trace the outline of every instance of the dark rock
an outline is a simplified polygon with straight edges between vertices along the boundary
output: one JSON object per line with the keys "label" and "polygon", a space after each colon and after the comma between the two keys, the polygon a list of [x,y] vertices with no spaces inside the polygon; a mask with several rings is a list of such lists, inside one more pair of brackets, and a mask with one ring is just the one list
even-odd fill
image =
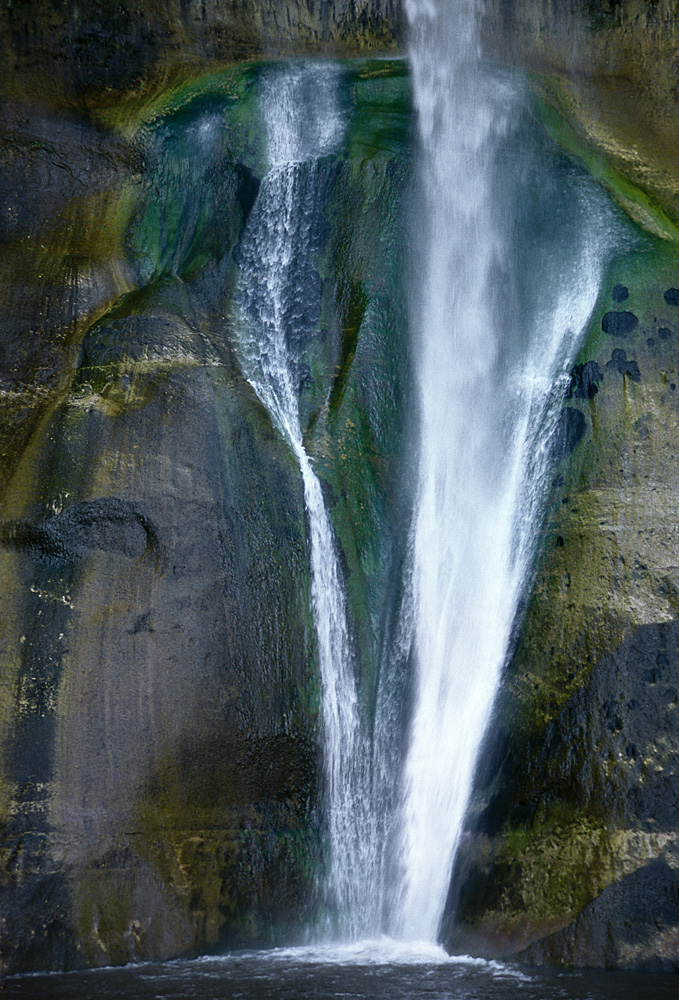
{"label": "dark rock", "polygon": [[7,66],[11,66],[0,82],[0,93],[13,95],[15,91],[33,97],[82,103],[84,95],[127,92],[136,87],[157,87],[183,71],[206,73],[226,63],[256,58],[264,53],[279,56],[334,54],[396,49],[403,37],[406,21],[403,5],[393,0],[336,0],[313,5],[306,0],[287,0],[283,9],[280,0],[241,0],[237,3],[206,4],[200,0],[160,3],[156,0],[131,0],[123,5],[113,0],[101,0],[82,12],[72,4],[43,5],[36,0],[22,0],[0,8],[0,46]]}
{"label": "dark rock", "polygon": [[[571,925],[533,945],[516,956],[525,964],[542,964],[633,968],[639,971],[679,971],[679,959],[671,944],[679,924],[679,872],[663,859],[653,861],[605,889],[600,896],[585,908]],[[651,944],[656,944],[656,956],[651,960],[645,957]],[[664,936],[668,937],[667,943],[661,944]]]}
{"label": "dark rock", "polygon": [[[663,855],[611,885],[608,870],[600,869],[601,889],[569,884],[567,892],[583,900],[577,919],[553,935],[546,921],[542,939],[530,944],[517,920],[511,937],[496,939],[495,916],[501,906],[526,918],[522,891],[535,892],[535,868],[531,881],[520,865],[507,863],[508,840],[504,854],[488,853],[488,837],[502,841],[508,831],[527,830],[526,843],[539,836],[544,819],[527,828],[517,811],[526,805],[535,817],[555,813],[557,830],[567,807],[596,826],[614,815],[617,828],[670,833],[675,830],[679,764],[679,716],[667,705],[674,690],[659,682],[664,674],[674,679],[679,663],[679,623],[641,625],[590,669],[589,678],[543,724],[496,732],[478,779],[477,796],[486,785],[485,808],[477,812],[473,831],[483,837],[483,853],[460,852],[457,911],[444,939],[451,948],[465,934],[479,954],[514,954],[531,964],[645,967],[668,956],[676,962],[672,947],[679,921],[679,874]],[[559,909],[562,887],[558,872],[551,870],[554,913]],[[584,853],[581,868],[586,882],[595,878],[596,861]],[[524,665],[518,660],[508,668],[526,677]],[[655,759],[663,766],[647,767],[642,762]],[[512,699],[508,688],[502,698]]]}
{"label": "dark rock", "polygon": [[660,339],[664,340],[669,338],[672,336],[672,332],[669,328],[665,327],[661,327],[657,329]]}
{"label": "dark rock", "polygon": [[61,562],[71,562],[85,556],[89,551],[96,550],[120,553],[131,558],[138,558],[148,550],[158,549],[157,533],[148,518],[130,502],[110,497],[75,504],[49,519],[36,525],[26,522],[5,524],[0,531],[0,539],[9,547],[30,552],[34,557],[52,559]]}
{"label": "dark rock", "polygon": [[238,180],[238,186],[235,195],[243,213],[244,218],[247,218],[253,206],[259,191],[261,181],[243,164],[239,163],[236,167],[236,172]]}
{"label": "dark rock", "polygon": [[612,300],[616,303],[620,303],[626,300],[629,296],[629,291],[627,286],[620,284],[614,286],[612,293]]}
{"label": "dark rock", "polygon": [[636,315],[629,311],[610,311],[605,314],[602,319],[602,330],[612,336],[625,336],[637,327],[638,323],[638,319]]}
{"label": "dark rock", "polygon": [[574,366],[571,372],[571,383],[566,398],[571,398],[573,397],[581,399],[592,398],[597,394],[599,386],[596,383],[604,379],[604,373],[596,361],[589,361],[583,364],[578,364]]}
{"label": "dark rock", "polygon": [[620,374],[628,376],[633,382],[640,382],[640,371],[636,361],[627,359],[625,350],[619,349],[615,349],[612,354],[611,360],[607,363],[606,367],[620,372]]}
{"label": "dark rock", "polygon": [[587,422],[583,413],[579,410],[572,407],[565,407],[559,416],[551,441],[551,454],[553,462],[559,461],[571,453],[581,441],[587,428]]}
{"label": "dark rock", "polygon": [[665,291],[664,296],[665,302],[669,305],[675,306],[679,306],[679,288],[671,287]]}

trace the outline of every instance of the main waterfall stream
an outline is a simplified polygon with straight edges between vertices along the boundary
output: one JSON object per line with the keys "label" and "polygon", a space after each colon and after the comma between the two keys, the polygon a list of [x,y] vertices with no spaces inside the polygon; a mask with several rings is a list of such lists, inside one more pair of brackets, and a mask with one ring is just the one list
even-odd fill
{"label": "main waterfall stream", "polygon": [[[521,177],[514,174],[504,152],[516,139],[523,95],[515,83],[490,74],[479,62],[476,0],[408,0],[414,92],[419,132],[419,256],[414,268],[412,326],[417,348],[420,411],[419,486],[415,515],[413,575],[414,639],[417,668],[415,704],[404,776],[400,857],[401,883],[396,894],[395,931],[404,938],[436,941],[480,747],[492,707],[519,600],[530,567],[550,461],[550,445],[568,371],[599,290],[603,260],[596,218],[582,203],[572,207],[583,223],[566,255],[562,246],[551,273],[543,261],[522,259],[527,247],[516,240],[528,207],[521,202]],[[563,237],[554,232],[552,253]],[[525,267],[533,271],[527,287]]]}

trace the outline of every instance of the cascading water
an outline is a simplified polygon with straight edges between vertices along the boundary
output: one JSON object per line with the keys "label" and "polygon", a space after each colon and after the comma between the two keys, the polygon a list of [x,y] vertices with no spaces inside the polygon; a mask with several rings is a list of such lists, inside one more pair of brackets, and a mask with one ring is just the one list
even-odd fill
{"label": "cascading water", "polygon": [[371,813],[366,791],[369,767],[359,715],[351,649],[347,629],[346,606],[334,539],[318,478],[304,447],[298,401],[300,384],[299,357],[318,320],[318,306],[312,291],[318,284],[312,256],[318,247],[318,223],[324,209],[325,176],[322,159],[336,150],[344,128],[338,105],[339,68],[324,64],[290,64],[263,77],[262,100],[266,123],[270,169],[264,178],[240,245],[236,324],[244,372],[294,452],[301,471],[310,537],[312,595],[323,696],[323,717],[330,872],[327,897],[334,933],[356,935],[366,929],[374,894],[366,891],[375,839],[371,832]]}
{"label": "cascading water", "polygon": [[[420,145],[421,252],[412,303],[420,406],[420,482],[415,514],[412,581],[416,675],[414,707],[404,774],[398,858],[399,881],[394,893],[392,932],[406,939],[436,941],[480,747],[489,719],[521,592],[530,565],[549,460],[549,444],[562,394],[553,390],[563,380],[595,301],[600,281],[601,255],[584,235],[561,272],[559,286],[527,320],[515,306],[513,270],[521,265],[511,241],[512,211],[498,158],[520,113],[517,88],[483,71],[479,59],[476,0],[407,0],[411,29],[411,58]],[[533,260],[536,279],[545,269]]]}
{"label": "cascading water", "polygon": [[[419,251],[412,269],[412,318],[420,413],[419,474],[412,533],[412,555],[400,620],[381,670],[373,729],[362,725],[342,581],[333,534],[319,482],[304,446],[299,407],[302,355],[317,327],[320,306],[314,258],[321,245],[331,159],[338,151],[344,128],[339,99],[341,69],[327,64],[288,64],[262,74],[261,83],[270,164],[240,242],[235,324],[243,370],[297,459],[302,477],[310,537],[312,594],[323,697],[326,805],[330,866],[326,895],[329,935],[356,940],[385,932],[403,941],[436,942],[480,747],[489,720],[520,597],[530,567],[550,463],[550,445],[570,364],[597,296],[603,262],[595,203],[578,205],[579,187],[557,197],[568,202],[568,221],[542,238],[526,238],[532,209],[541,220],[555,213],[553,203],[527,208],[521,168],[506,152],[522,145],[523,92],[518,84],[483,67],[478,55],[475,0],[409,0],[414,95],[419,127],[419,228],[413,232]],[[413,694],[405,756],[401,749],[410,688]],[[413,684],[402,676],[414,658]]]}

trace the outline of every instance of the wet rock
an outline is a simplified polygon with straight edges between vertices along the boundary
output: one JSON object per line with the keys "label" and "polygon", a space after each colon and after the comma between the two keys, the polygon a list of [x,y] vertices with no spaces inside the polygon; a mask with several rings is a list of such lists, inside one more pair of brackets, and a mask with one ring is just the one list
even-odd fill
{"label": "wet rock", "polygon": [[261,182],[244,164],[238,163],[235,168],[238,181],[238,185],[235,195],[243,214],[244,219],[247,219],[256,199]]}
{"label": "wet rock", "polygon": [[[662,677],[673,677],[679,663],[679,627],[675,622],[640,626],[595,665],[579,664],[583,681],[552,715],[538,723],[516,724],[510,738],[489,753],[479,779],[488,783],[485,808],[476,815],[477,854],[467,848],[460,865],[457,914],[449,925],[445,940],[450,948],[473,947],[477,953],[520,955],[521,961],[534,964],[646,967],[677,952],[673,946],[679,921],[675,853],[679,721],[674,708],[668,708],[668,689]],[[520,671],[511,683],[517,686],[532,675],[517,660],[507,669]],[[621,852],[617,882],[610,864],[614,851]],[[515,807],[526,804],[534,819],[527,822]],[[621,831],[626,831],[614,849],[610,844]],[[567,882],[563,876],[564,865],[571,866]],[[565,672],[557,679],[560,690],[566,679]],[[555,934],[557,911],[563,922]],[[563,822],[568,810],[575,820]]]}
{"label": "wet rock", "polygon": [[583,364],[579,364],[575,365],[571,372],[571,383],[566,398],[592,399],[597,393],[599,387],[596,383],[604,379],[604,373],[596,361],[589,361]]}
{"label": "wet rock", "polygon": [[628,377],[635,382],[640,382],[640,371],[636,361],[627,359],[625,350],[620,349],[615,349],[612,354],[611,360],[607,363],[606,368],[617,371],[621,374]]}
{"label": "wet rock", "polygon": [[[239,367],[232,316],[236,251],[248,215],[255,214],[263,158],[255,137],[264,132],[248,68],[227,76],[243,101],[204,94],[145,128],[137,157],[92,126],[82,136],[94,148],[65,187],[53,160],[80,163],[69,139],[52,153],[25,142],[0,191],[17,206],[23,165],[33,157],[57,178],[43,200],[7,216],[4,297],[13,328],[0,316],[0,461],[5,439],[22,473],[15,479],[0,464],[0,486],[6,494],[0,525],[0,567],[3,573],[0,708],[0,879],[0,973],[163,958],[293,938],[309,922],[321,860],[317,676],[302,479],[295,459]],[[377,668],[385,610],[401,601],[391,584],[410,509],[403,487],[401,422],[407,413],[409,341],[401,292],[401,200],[409,185],[409,90],[401,63],[389,78],[391,118],[400,124],[388,156],[322,163],[329,212],[310,213],[308,251],[291,264],[303,293],[286,303],[285,323],[297,361],[306,444],[330,501],[343,575],[360,581],[347,602],[367,704]],[[17,383],[35,385],[23,437],[16,431]],[[104,161],[90,185],[104,193],[82,207],[91,158]],[[366,149],[386,113],[382,102],[376,119],[359,121]],[[365,476],[366,441],[380,463],[380,478]],[[351,70],[356,87],[374,96],[378,81]],[[28,176],[30,192],[42,184],[41,172]],[[44,381],[53,369],[55,385],[48,396]],[[201,143],[203,124],[219,126]],[[41,227],[22,236],[35,215]],[[54,220],[64,198],[69,212]]]}
{"label": "wet rock", "polygon": [[[646,971],[678,971],[679,960],[672,944],[679,926],[679,872],[662,859],[652,861],[603,891],[599,897],[586,907],[571,925],[535,944],[519,955],[520,960],[527,964],[594,966],[613,968],[624,966]],[[647,956],[653,948],[655,955],[651,961]]]}
{"label": "wet rock", "polygon": [[664,292],[664,298],[665,302],[669,305],[675,306],[679,306],[679,288],[671,287]]}
{"label": "wet rock", "polygon": [[553,461],[559,461],[571,453],[581,441],[587,428],[587,422],[583,412],[573,407],[565,407],[559,416],[551,441],[551,453]]}
{"label": "wet rock", "polygon": [[616,303],[620,303],[626,300],[629,296],[629,291],[627,286],[620,284],[616,284],[613,289],[612,294],[612,300]]}
{"label": "wet rock", "polygon": [[638,319],[636,315],[629,311],[609,311],[603,316],[601,325],[604,332],[613,336],[625,336],[637,327],[638,323]]}

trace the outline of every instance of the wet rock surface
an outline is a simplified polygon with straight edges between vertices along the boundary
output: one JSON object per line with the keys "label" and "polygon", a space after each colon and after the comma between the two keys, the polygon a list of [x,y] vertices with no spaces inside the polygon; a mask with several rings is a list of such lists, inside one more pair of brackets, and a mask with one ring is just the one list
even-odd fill
{"label": "wet rock surface", "polygon": [[606,364],[606,368],[618,371],[621,375],[629,377],[632,381],[639,382],[641,378],[639,367],[636,361],[631,359],[627,359],[625,350],[620,349],[615,349],[612,354],[611,358]]}
{"label": "wet rock surface", "polygon": [[[319,692],[302,481],[295,459],[239,368],[233,320],[237,249],[265,172],[257,67],[238,67],[177,93],[127,138],[71,113],[48,145],[49,116],[19,122],[25,139],[5,148],[10,169],[0,187],[7,208],[0,279],[7,303],[0,375],[0,579],[3,604],[0,686],[0,966],[2,972],[119,963],[293,939],[313,920],[318,873],[325,865],[319,780]],[[346,146],[328,163],[307,272],[315,277],[312,300],[292,304],[305,323],[299,343],[300,399],[309,452],[328,491],[348,587],[351,623],[367,698],[375,680],[388,591],[409,501],[402,488],[400,414],[408,412],[405,309],[397,282],[401,265],[400,201],[409,183],[410,97],[404,66],[384,61],[351,65],[341,92],[348,123]],[[364,471],[368,440],[373,466]]]}
{"label": "wet rock surface", "polygon": [[0,538],[8,547],[29,553],[35,558],[53,560],[57,563],[71,562],[84,557],[91,550],[119,552],[132,558],[138,558],[152,550],[158,550],[159,544],[156,530],[143,513],[130,502],[111,497],[75,504],[44,522],[36,524],[18,522],[3,525],[0,529]]}
{"label": "wet rock surface", "polygon": [[401,43],[405,27],[405,14],[401,0],[287,0],[283,6],[278,0],[245,0],[239,4],[173,0],[169,3],[134,1],[123,6],[113,0],[103,0],[83,11],[72,5],[25,0],[3,7],[0,13],[0,57],[6,69],[1,92],[45,99],[45,80],[50,80],[51,102],[82,104],[83,100],[102,93],[108,101],[120,94],[159,93],[169,81],[185,75],[197,75],[239,61],[255,58],[311,54],[342,55],[396,49]]}
{"label": "wet rock surface", "polygon": [[565,407],[560,414],[552,437],[551,448],[552,460],[557,463],[571,453],[579,445],[587,430],[587,422],[583,413],[579,410],[569,407]]}
{"label": "wet rock surface", "polygon": [[[676,390],[679,361],[674,337],[648,337],[670,318],[672,306],[664,302],[662,276],[674,272],[674,253],[656,246],[649,259],[630,256],[636,279],[627,286],[639,323],[628,334],[629,348],[612,350],[599,321],[607,306],[603,300],[593,316],[588,338],[570,379],[571,408],[580,407],[593,427],[554,476],[536,576],[516,631],[515,642],[489,734],[449,903],[443,936],[452,950],[515,958],[528,964],[585,965],[658,971],[677,968],[679,837],[676,818],[679,799],[679,658],[677,548],[679,541],[671,500],[679,486]],[[594,395],[587,390],[586,371],[604,374]]]}

